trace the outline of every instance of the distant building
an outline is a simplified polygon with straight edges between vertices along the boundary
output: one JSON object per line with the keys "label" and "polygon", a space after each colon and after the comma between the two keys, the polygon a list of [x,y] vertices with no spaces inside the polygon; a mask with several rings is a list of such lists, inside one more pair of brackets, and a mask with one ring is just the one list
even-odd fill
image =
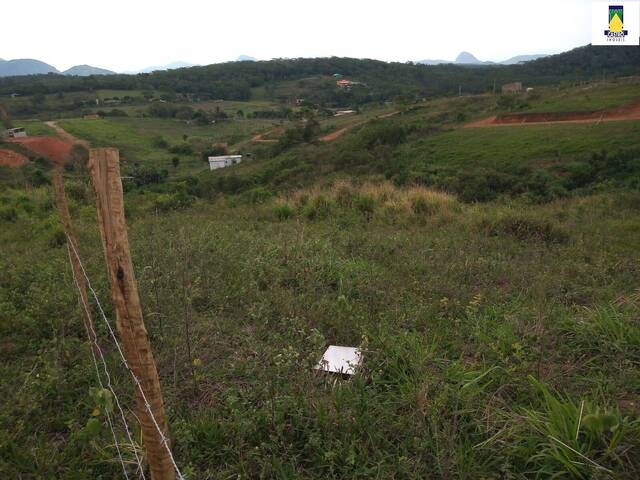
{"label": "distant building", "polygon": [[16,128],[8,129],[3,132],[1,136],[4,138],[15,138],[26,137],[27,135],[25,128],[19,127],[21,128]]}
{"label": "distant building", "polygon": [[336,117],[353,114],[357,113],[356,110],[339,110],[335,112],[334,116]]}
{"label": "distant building", "polygon": [[210,170],[214,170],[227,167],[233,165],[240,163],[242,160],[242,155],[225,155],[223,156],[212,156],[208,157],[209,164]]}
{"label": "distant building", "polygon": [[514,82],[512,83],[506,84],[502,86],[502,93],[519,93],[523,90],[522,82]]}

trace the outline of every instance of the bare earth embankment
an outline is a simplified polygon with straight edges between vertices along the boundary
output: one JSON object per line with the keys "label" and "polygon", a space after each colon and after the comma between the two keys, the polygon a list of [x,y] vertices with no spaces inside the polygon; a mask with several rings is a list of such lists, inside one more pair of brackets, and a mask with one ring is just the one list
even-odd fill
{"label": "bare earth embankment", "polygon": [[596,111],[578,112],[545,112],[510,114],[495,116],[472,122],[464,126],[464,128],[477,128],[497,126],[566,123],[587,123],[630,120],[640,120],[640,102],[634,102],[634,103],[613,109]]}

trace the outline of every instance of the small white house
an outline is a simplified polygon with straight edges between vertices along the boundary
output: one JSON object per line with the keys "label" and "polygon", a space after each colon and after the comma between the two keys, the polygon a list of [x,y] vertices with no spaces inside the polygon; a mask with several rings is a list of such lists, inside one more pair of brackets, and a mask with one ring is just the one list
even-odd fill
{"label": "small white house", "polygon": [[14,128],[8,129],[1,134],[0,136],[7,138],[15,138],[26,137],[27,135],[25,128],[19,127],[21,128]]}
{"label": "small white house", "polygon": [[240,163],[242,160],[242,155],[225,155],[223,156],[212,156],[208,157],[209,164],[210,170],[214,170],[227,167],[233,165]]}

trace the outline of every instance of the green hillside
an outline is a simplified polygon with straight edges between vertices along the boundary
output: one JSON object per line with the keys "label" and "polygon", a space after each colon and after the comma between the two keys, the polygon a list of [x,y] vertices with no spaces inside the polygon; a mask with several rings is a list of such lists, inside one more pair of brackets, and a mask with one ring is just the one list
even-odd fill
{"label": "green hillside", "polygon": [[[512,97],[486,92],[424,99],[416,78],[394,90],[385,83],[423,67],[332,59],[252,62],[133,77],[129,86],[122,76],[42,81],[44,99],[28,94],[19,101],[30,107],[14,122],[33,134],[55,134],[42,120],[55,119],[58,127],[95,147],[119,147],[129,239],[146,325],[158,366],[176,461],[187,478],[445,478],[478,479],[572,478],[633,479],[640,477],[640,248],[640,119],[578,123],[469,127],[471,122],[504,114],[546,111],[589,111],[622,107],[640,100],[637,80],[615,78],[571,85],[571,79],[592,75],[607,61],[597,48],[584,48],[558,62],[552,57],[519,67],[428,69],[424,72],[465,72],[467,80],[484,84],[495,72],[529,72],[545,85]],[[106,413],[116,413],[112,395],[98,388],[60,220],[52,200],[51,163],[33,153],[27,166],[0,169],[0,429],[0,473],[3,478],[120,478],[122,470]],[[91,184],[79,153],[64,168],[65,184],[84,266],[109,320],[113,318]],[[134,430],[131,444],[118,420],[113,429],[129,475],[135,477],[134,453],[144,447],[133,411],[132,386],[93,304],[98,333],[116,393]],[[354,377],[326,375],[314,369],[328,344],[359,347],[365,361]],[[380,100],[332,105],[332,96],[345,94],[323,75],[338,67],[383,93]],[[227,72],[219,85],[241,75],[248,98],[217,98],[218,90],[203,88],[211,98],[184,92],[202,87],[200,72]],[[242,164],[209,172],[206,156],[226,152],[243,154]],[[91,102],[90,82],[101,87],[99,101],[118,99],[117,103],[60,107],[77,95]],[[269,80],[255,81],[252,72],[272,71]],[[334,116],[348,106],[355,111]]]}

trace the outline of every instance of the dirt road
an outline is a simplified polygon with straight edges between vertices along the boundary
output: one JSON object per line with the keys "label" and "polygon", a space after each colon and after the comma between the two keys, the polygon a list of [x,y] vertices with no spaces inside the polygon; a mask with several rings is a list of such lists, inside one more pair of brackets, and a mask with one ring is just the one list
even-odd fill
{"label": "dirt road", "polygon": [[78,143],[86,147],[86,148],[90,148],[90,145],[88,141],[80,139],[72,135],[58,125],[56,121],[46,121],[45,124],[55,130],[58,135],[64,140],[69,143],[74,144]]}
{"label": "dirt road", "polygon": [[[347,126],[336,130],[318,139],[323,142],[327,142],[334,141],[345,133],[352,128],[361,125],[367,121],[365,120],[363,121],[359,121]],[[377,116],[376,119],[381,119],[391,117],[401,112],[399,111],[394,111],[388,113]]]}

